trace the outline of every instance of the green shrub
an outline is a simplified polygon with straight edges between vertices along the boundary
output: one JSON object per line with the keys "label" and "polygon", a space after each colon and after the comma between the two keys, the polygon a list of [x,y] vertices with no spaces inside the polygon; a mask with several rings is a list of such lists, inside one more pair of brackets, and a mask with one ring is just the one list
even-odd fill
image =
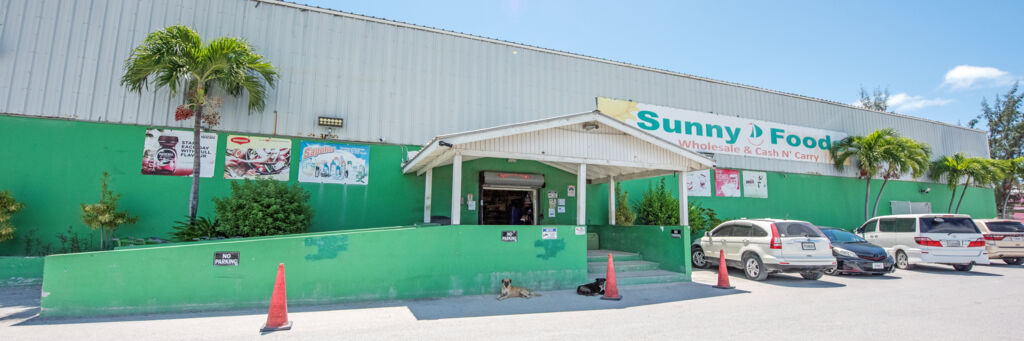
{"label": "green shrub", "polygon": [[14,238],[15,231],[15,227],[10,221],[13,215],[24,207],[24,205],[15,200],[13,196],[7,191],[0,191],[0,242],[12,239]]}
{"label": "green shrub", "polygon": [[700,205],[696,205],[691,202],[689,206],[689,224],[691,232],[691,237],[701,236],[706,231],[717,226],[723,222],[723,219],[719,218],[714,210],[709,208],[705,208]]}
{"label": "green shrub", "polygon": [[616,225],[628,226],[633,224],[636,219],[636,213],[629,207],[628,192],[622,192],[620,186],[615,188],[616,199],[615,208],[615,221]]}
{"label": "green shrub", "polygon": [[109,174],[104,171],[101,183],[101,197],[99,202],[94,204],[81,204],[82,215],[81,216],[82,221],[93,230],[99,229],[101,233],[100,244],[100,249],[106,249],[106,242],[121,225],[126,224],[133,224],[138,220],[138,216],[132,216],[126,211],[117,211],[118,202],[120,195],[109,190],[108,186]]}
{"label": "green shrub", "polygon": [[221,232],[219,220],[203,217],[199,217],[194,221],[189,221],[187,215],[184,220],[175,222],[174,231],[171,233],[174,240],[184,242],[205,239],[212,239],[222,237],[228,237]]}
{"label": "green shrub", "polygon": [[240,236],[244,237],[265,236],[306,232],[311,224],[313,211],[308,202],[310,195],[296,184],[289,184],[273,180],[231,182],[231,196],[226,198],[214,198],[215,212],[223,233],[228,236]]}
{"label": "green shrub", "polygon": [[641,199],[636,206],[637,217],[641,225],[679,225],[679,203],[678,199],[673,197],[666,187],[664,178],[662,178],[657,186],[652,187],[649,183],[648,190],[643,193]]}

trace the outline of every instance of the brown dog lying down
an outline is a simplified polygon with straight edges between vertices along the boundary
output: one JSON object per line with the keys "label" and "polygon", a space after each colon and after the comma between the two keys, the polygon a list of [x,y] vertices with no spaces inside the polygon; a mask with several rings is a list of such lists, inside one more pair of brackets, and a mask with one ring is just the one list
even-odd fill
{"label": "brown dog lying down", "polygon": [[532,293],[525,288],[511,285],[511,279],[506,278],[502,280],[502,285],[501,294],[495,299],[502,300],[508,298],[516,297],[529,298],[533,296],[543,296],[538,293]]}

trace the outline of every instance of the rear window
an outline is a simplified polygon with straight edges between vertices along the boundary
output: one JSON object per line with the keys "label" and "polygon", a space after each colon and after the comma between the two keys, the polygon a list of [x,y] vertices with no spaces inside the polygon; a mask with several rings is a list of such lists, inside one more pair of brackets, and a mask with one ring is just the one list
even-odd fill
{"label": "rear window", "polygon": [[780,222],[775,224],[782,237],[824,237],[816,227],[807,223],[797,222]]}
{"label": "rear window", "polygon": [[1024,223],[1018,222],[989,222],[985,224],[991,232],[1024,232]]}
{"label": "rear window", "polygon": [[972,219],[959,217],[924,217],[919,219],[920,221],[920,233],[980,233]]}

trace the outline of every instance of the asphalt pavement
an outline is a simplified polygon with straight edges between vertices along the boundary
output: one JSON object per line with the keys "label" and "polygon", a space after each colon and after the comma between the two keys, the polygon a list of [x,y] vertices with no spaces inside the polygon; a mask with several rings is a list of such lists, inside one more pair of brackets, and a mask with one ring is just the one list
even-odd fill
{"label": "asphalt pavement", "polygon": [[827,276],[817,281],[807,281],[796,275],[777,275],[763,282],[746,281],[739,270],[730,271],[733,290],[711,288],[718,278],[715,270],[696,270],[693,282],[619,287],[622,301],[609,301],[580,296],[569,290],[545,292],[540,297],[499,301],[492,295],[288,308],[293,330],[262,334],[258,331],[266,318],[266,310],[258,310],[65,319],[38,318],[39,286],[0,287],[0,340],[166,340],[389,339],[500,339],[579,340],[699,338],[703,340],[759,339],[776,340],[860,340],[874,338],[909,340],[1020,339],[1024,328],[1016,319],[1024,309],[1024,296],[1020,285],[1024,280],[1024,266],[993,265],[976,266],[972,272],[956,272],[950,266],[928,265],[884,276]]}

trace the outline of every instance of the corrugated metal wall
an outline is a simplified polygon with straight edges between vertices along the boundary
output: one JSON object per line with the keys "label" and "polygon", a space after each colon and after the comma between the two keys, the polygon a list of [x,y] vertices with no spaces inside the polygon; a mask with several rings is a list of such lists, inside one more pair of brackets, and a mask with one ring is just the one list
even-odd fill
{"label": "corrugated metal wall", "polygon": [[[317,9],[244,0],[191,0],[169,1],[133,0],[0,0],[0,112],[142,125],[185,127],[171,118],[180,98],[169,98],[167,90],[139,94],[129,93],[119,84],[123,61],[147,33],[169,25],[184,24],[196,29],[203,37],[232,36],[247,39],[279,69],[281,77],[278,87],[270,91],[266,112],[246,115],[246,98],[224,100],[220,130],[270,134],[275,130],[274,110],[279,114],[275,128],[279,135],[308,136],[324,132],[316,124],[317,115],[345,117],[347,127],[333,131],[343,140],[421,145],[436,135],[593,110],[598,96],[840,131],[860,135],[885,127],[894,127],[906,135],[931,144],[939,156],[961,151],[973,156],[988,155],[985,133],[918,119],[883,114],[805,98],[518,45],[350,15],[333,14]],[[828,165],[723,155],[715,155],[720,167],[838,175]]]}

